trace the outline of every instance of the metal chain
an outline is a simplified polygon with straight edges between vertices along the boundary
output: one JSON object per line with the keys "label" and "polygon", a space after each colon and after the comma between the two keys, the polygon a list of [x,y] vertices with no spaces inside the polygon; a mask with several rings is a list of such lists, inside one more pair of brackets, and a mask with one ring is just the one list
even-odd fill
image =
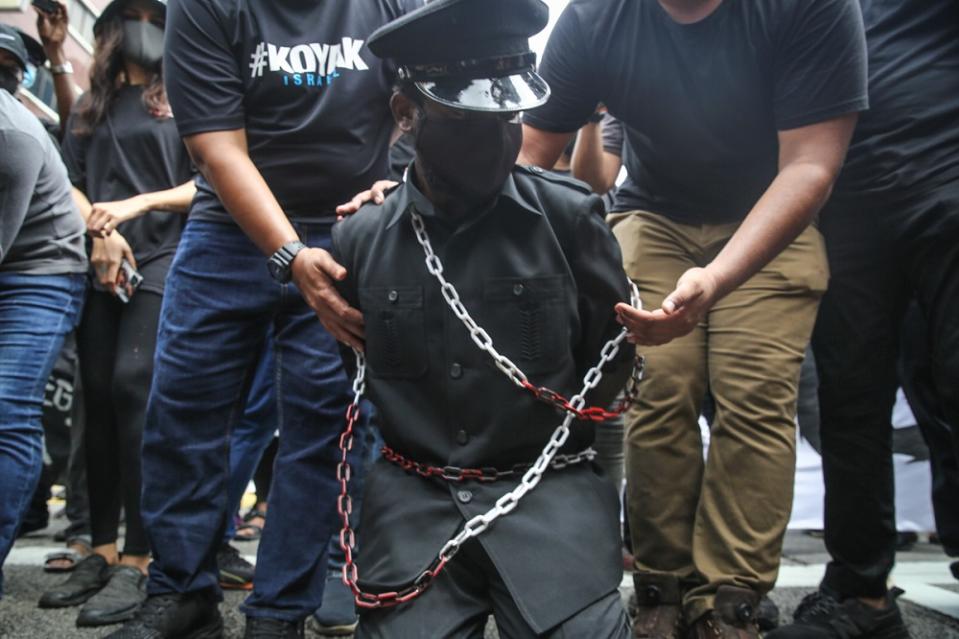
{"label": "metal chain", "polygon": [[[347,456],[353,446],[355,426],[360,416],[360,402],[365,391],[366,362],[363,354],[355,350],[357,370],[353,385],[354,398],[346,413],[346,427],[339,440],[341,455],[335,475],[341,487],[337,506],[342,525],[339,542],[346,558],[342,572],[344,582],[353,592],[357,606],[369,609],[395,606],[412,600],[422,594],[467,541],[482,534],[498,519],[512,512],[524,496],[536,487],[568,439],[572,422],[583,410],[587,393],[599,384],[603,376],[602,369],[615,358],[627,336],[627,329],[623,330],[603,347],[599,362],[585,374],[581,391],[561,406],[566,412],[564,420],[554,431],[538,458],[524,473],[518,486],[498,499],[488,511],[467,521],[459,533],[445,544],[431,564],[405,587],[394,591],[374,594],[362,591],[358,584],[358,569],[353,557],[355,534],[351,526],[352,501],[348,489],[352,471]],[[495,365],[518,386],[525,389],[528,382],[526,375],[506,357],[495,350],[492,339],[486,331],[477,325],[463,305],[455,288],[443,275],[443,266],[433,250],[422,219],[416,212],[411,210],[412,222],[418,240],[425,252],[427,269],[440,282],[443,295],[453,312],[466,326],[475,344],[492,357]],[[637,307],[640,303],[637,287],[631,283],[633,305]],[[633,375],[641,379],[642,368]]]}
{"label": "metal chain", "polygon": [[[533,385],[522,370],[507,357],[496,350],[489,334],[475,322],[463,304],[455,286],[447,281],[443,273],[443,266],[433,249],[422,218],[415,210],[410,209],[412,225],[418,242],[424,250],[427,269],[440,283],[443,296],[453,313],[464,324],[477,348],[489,355],[495,366],[517,386],[533,394],[536,399],[553,406],[566,413],[573,412],[577,419],[601,422],[618,416],[627,410],[635,398],[643,373],[645,362],[641,356],[636,357],[633,372],[624,392],[623,398],[611,411],[601,407],[574,406],[572,402],[553,390]],[[636,284],[630,281],[632,306],[642,309],[642,304]],[[614,339],[604,346],[603,355],[613,346]],[[614,347],[618,353],[619,340]]]}
{"label": "metal chain", "polygon": [[[413,472],[425,478],[438,478],[445,481],[456,483],[473,480],[483,483],[488,483],[522,474],[533,465],[528,463],[516,464],[512,468],[501,470],[494,467],[474,468],[463,468],[452,466],[432,466],[415,461],[406,457],[385,445],[381,450],[384,459],[407,471]],[[558,470],[587,461],[592,461],[597,455],[595,450],[589,448],[575,454],[557,455],[550,464],[550,468]]]}

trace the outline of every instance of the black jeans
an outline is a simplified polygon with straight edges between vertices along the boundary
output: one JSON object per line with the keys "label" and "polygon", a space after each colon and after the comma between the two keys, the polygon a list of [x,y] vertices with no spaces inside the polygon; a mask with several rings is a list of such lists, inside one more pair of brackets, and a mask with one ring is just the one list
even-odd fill
{"label": "black jeans", "polygon": [[951,432],[945,419],[938,399],[932,374],[931,357],[926,320],[917,304],[912,304],[906,316],[902,344],[903,351],[900,363],[900,377],[903,388],[924,440],[929,448],[932,479],[932,499],[937,531],[944,550],[950,556],[959,556],[959,450],[952,446]]}
{"label": "black jeans", "polygon": [[162,296],[143,290],[136,293],[127,305],[105,292],[91,291],[79,330],[78,341],[86,411],[85,440],[92,539],[94,547],[117,542],[121,506],[125,510],[126,532],[123,553],[133,555],[149,555],[150,551],[140,513],[141,474],[140,469],[142,437],[147,403],[151,383],[158,322]]}
{"label": "black jeans", "polygon": [[834,198],[821,215],[832,275],[829,289],[822,302],[813,341],[820,381],[821,436],[825,487],[825,543],[832,557],[822,585],[842,596],[882,596],[886,590],[886,581],[894,563],[896,539],[891,413],[899,383],[897,369],[903,320],[911,298],[916,298],[926,320],[930,346],[931,389],[954,436],[959,428],[959,279],[959,182],[929,192],[878,201],[844,201]]}

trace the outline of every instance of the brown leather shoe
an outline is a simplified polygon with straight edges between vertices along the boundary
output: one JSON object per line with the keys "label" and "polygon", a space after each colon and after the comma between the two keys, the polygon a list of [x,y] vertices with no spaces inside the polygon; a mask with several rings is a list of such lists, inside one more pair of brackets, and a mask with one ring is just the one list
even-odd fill
{"label": "brown leather shoe", "polygon": [[756,619],[756,615],[760,598],[759,594],[750,589],[728,586],[720,586],[715,596],[715,608],[699,618],[692,624],[688,632],[688,639],[759,639],[760,635]]}
{"label": "brown leather shoe", "polygon": [[682,594],[679,579],[674,576],[637,572],[633,575],[636,593],[637,612],[633,622],[633,636],[638,639],[681,639]]}

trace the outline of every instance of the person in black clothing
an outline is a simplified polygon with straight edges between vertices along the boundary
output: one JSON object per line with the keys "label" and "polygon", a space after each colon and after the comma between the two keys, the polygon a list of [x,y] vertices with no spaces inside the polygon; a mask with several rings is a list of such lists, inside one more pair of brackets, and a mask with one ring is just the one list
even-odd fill
{"label": "person in black clothing", "polygon": [[[542,103],[549,89],[533,69],[526,38],[546,26],[547,8],[540,0],[437,0],[379,30],[369,39],[372,52],[399,62],[402,82],[390,101],[397,124],[414,139],[415,156],[405,180],[381,205],[366,207],[333,228],[333,255],[347,270],[339,289],[363,314],[366,330],[364,372],[386,446],[367,479],[362,520],[363,540],[358,583],[352,561],[343,569],[363,609],[356,637],[480,637],[491,613],[502,637],[629,637],[629,627],[617,588],[622,576],[616,491],[589,460],[596,429],[538,400],[495,366],[519,367],[529,381],[604,407],[628,378],[633,353],[615,319],[614,305],[630,296],[616,243],[602,219],[602,201],[576,180],[514,165],[523,138],[518,112]],[[483,533],[479,517],[517,496],[526,493]],[[581,390],[585,373],[592,368],[593,391]],[[536,458],[545,474],[537,485],[531,465]],[[419,594],[423,597],[398,607],[390,605]],[[624,348],[603,347],[617,337]],[[346,365],[354,366],[353,354],[344,350]],[[540,452],[552,440],[551,455]]]}
{"label": "person in black clothing", "polygon": [[795,614],[795,623],[768,636],[777,638],[908,637],[887,582],[894,563],[897,538],[895,514],[891,414],[898,385],[897,366],[904,318],[914,297],[925,321],[929,350],[929,374],[935,412],[952,431],[954,445],[959,439],[959,219],[959,4],[951,0],[905,0],[897,2],[862,1],[869,55],[870,110],[860,120],[842,173],[821,219],[833,278],[820,310],[813,341],[820,381],[821,440],[825,486],[825,541],[832,558],[819,590],[806,599]]}
{"label": "person in black clothing", "polygon": [[[145,597],[143,585],[151,553],[140,515],[140,451],[164,282],[195,190],[190,160],[178,134],[163,88],[162,59],[165,4],[156,0],[116,0],[106,8],[95,26],[97,49],[91,73],[91,89],[74,108],[63,145],[68,170],[92,234],[92,286],[77,336],[86,412],[85,441],[94,554],[82,561],[65,583],[45,593],[39,603],[46,608],[85,604],[76,620],[79,626],[103,625],[128,620]],[[123,271],[123,262],[141,274],[143,282],[134,292]],[[125,545],[121,556],[117,543],[121,507],[126,517]]]}

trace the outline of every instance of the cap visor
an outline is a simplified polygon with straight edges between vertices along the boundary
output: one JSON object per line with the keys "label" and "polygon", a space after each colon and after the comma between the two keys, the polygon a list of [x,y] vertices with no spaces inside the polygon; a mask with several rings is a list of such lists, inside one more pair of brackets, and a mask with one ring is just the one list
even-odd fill
{"label": "cap visor", "polygon": [[550,94],[549,86],[539,75],[532,71],[525,71],[513,75],[493,78],[471,79],[446,79],[438,81],[419,82],[415,85],[427,96],[443,105],[458,109],[487,112],[513,112],[529,110],[545,104]]}

